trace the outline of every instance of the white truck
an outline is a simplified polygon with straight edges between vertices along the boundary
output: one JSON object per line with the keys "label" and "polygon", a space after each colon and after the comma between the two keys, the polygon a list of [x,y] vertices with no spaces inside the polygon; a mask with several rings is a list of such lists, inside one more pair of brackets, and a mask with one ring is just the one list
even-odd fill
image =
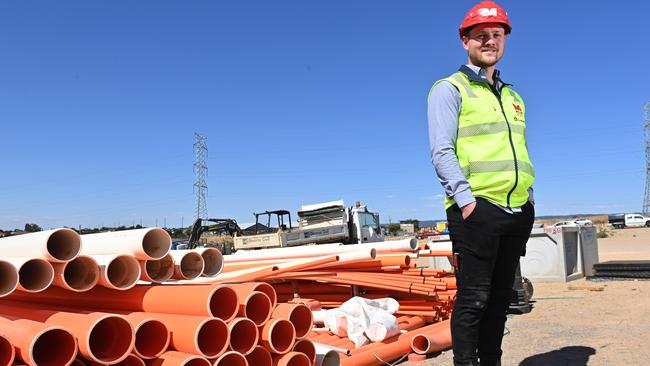
{"label": "white truck", "polygon": [[[234,239],[234,246],[235,250],[246,249],[281,247],[340,242],[348,244],[358,243],[377,242],[384,240],[379,221],[379,215],[369,210],[358,202],[352,207],[346,207],[342,200],[309,205],[303,205],[298,213],[298,228],[292,227],[290,214],[287,210],[269,211],[255,214],[256,218],[256,227],[259,227],[259,216],[268,216],[266,231],[247,235],[237,235]],[[277,228],[270,227],[272,216],[277,216]]]}
{"label": "white truck", "polygon": [[635,227],[644,227],[642,226],[650,227],[650,218],[639,214],[617,214],[615,215],[609,215],[608,218],[609,224],[616,228]]}

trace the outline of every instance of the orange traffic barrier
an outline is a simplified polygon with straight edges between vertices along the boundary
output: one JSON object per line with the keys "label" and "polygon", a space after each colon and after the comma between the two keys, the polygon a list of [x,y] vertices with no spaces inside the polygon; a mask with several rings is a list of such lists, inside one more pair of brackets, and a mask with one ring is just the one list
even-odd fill
{"label": "orange traffic barrier", "polygon": [[147,366],[211,366],[211,363],[205,358],[197,355],[174,351],[168,351],[163,353],[159,358],[147,361]]}
{"label": "orange traffic barrier", "polygon": [[270,298],[265,293],[258,291],[254,291],[250,292],[246,287],[240,287],[236,285],[230,285],[237,293],[239,301],[239,306],[237,316],[242,317],[246,317],[254,321],[257,326],[261,326],[269,320],[272,312],[272,304]]}
{"label": "orange traffic barrier", "polygon": [[40,322],[22,319],[15,319],[0,317],[0,333],[12,341],[13,346],[10,346],[12,352],[7,352],[4,338],[0,338],[0,365],[6,365],[5,361],[9,359],[9,354],[13,360],[13,351],[15,346],[17,359],[21,360],[26,364],[32,366],[40,365],[63,366],[70,364],[75,358],[77,354],[77,342],[74,336],[62,327],[56,326],[46,325]]}
{"label": "orange traffic barrier", "polygon": [[49,325],[62,326],[78,339],[79,352],[89,360],[102,363],[116,363],[126,358],[133,348],[135,335],[132,326],[124,317],[118,315],[98,312],[83,314],[44,309],[34,306],[6,301],[1,301],[0,306],[0,314],[43,322]]}
{"label": "orange traffic barrier", "polygon": [[230,340],[229,345],[229,349],[240,353],[246,355],[252,352],[257,345],[259,336],[258,333],[258,329],[255,323],[250,319],[242,317],[240,318],[236,318],[228,323],[229,336]]}
{"label": "orange traffic barrier", "polygon": [[272,317],[275,318],[283,318],[288,319],[293,324],[295,331],[295,337],[298,339],[304,339],[311,330],[313,326],[313,316],[311,311],[305,304],[280,304],[274,309]]}
{"label": "orange traffic barrier", "polygon": [[310,366],[313,364],[309,358],[304,354],[300,352],[293,352],[293,351],[285,354],[277,355],[273,355],[273,366]]}
{"label": "orange traffic barrier", "polygon": [[227,285],[173,285],[168,286],[152,285],[139,285],[127,291],[120,291],[97,287],[83,293],[75,293],[58,288],[52,287],[36,296],[15,292],[8,297],[12,300],[86,308],[154,312],[160,313],[171,312],[178,314],[202,316],[214,316],[226,321],[233,319],[237,314],[239,302],[236,292]]}
{"label": "orange traffic barrier", "polygon": [[254,348],[252,352],[245,356],[245,357],[248,362],[249,366],[273,366],[273,360],[271,354],[267,349],[259,345]]}
{"label": "orange traffic barrier", "polygon": [[135,313],[162,321],[167,327],[171,333],[170,348],[177,351],[200,355],[207,358],[211,358],[216,357],[225,352],[229,344],[229,334],[227,324],[222,320],[217,318],[197,316],[172,314],[152,313]]}
{"label": "orange traffic barrier", "polygon": [[273,318],[268,322],[266,323],[262,329],[260,337],[260,344],[270,351],[271,353],[280,354],[286,353],[290,351],[294,345],[296,332],[292,323],[287,318]]}
{"label": "orange traffic barrier", "polygon": [[165,323],[160,320],[156,319],[147,313],[132,313],[124,315],[130,322],[135,331],[135,343],[133,353],[139,357],[145,359],[152,359],[157,357],[166,351],[170,343],[170,332]]}
{"label": "orange traffic barrier", "polygon": [[[213,362],[213,366],[249,366],[247,359],[241,354],[237,352],[233,351],[228,351],[215,360]],[[249,365],[252,366],[254,365]]]}
{"label": "orange traffic barrier", "polygon": [[304,339],[296,341],[292,350],[293,351],[302,353],[306,355],[310,361],[310,365],[314,364],[316,360],[316,350],[313,342],[307,339]]}
{"label": "orange traffic barrier", "polygon": [[14,363],[15,355],[15,351],[14,347],[5,336],[0,335],[0,366],[10,366]]}

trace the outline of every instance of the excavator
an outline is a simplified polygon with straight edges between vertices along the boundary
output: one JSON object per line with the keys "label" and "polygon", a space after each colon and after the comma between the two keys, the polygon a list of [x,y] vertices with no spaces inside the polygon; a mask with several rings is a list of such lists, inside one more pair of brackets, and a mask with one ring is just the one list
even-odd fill
{"label": "excavator", "polygon": [[[208,232],[220,234],[227,234],[233,237],[242,235],[242,230],[234,219],[209,218],[205,219],[198,218],[192,226],[189,238],[187,242],[179,245],[176,249],[196,249],[199,245],[199,240],[204,232]],[[229,254],[232,252],[232,248],[228,246],[224,246],[221,250],[224,254]]]}

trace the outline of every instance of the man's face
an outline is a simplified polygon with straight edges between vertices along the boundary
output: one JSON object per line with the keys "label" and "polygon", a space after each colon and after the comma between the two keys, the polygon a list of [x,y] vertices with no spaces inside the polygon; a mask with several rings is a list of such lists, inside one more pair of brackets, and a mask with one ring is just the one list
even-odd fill
{"label": "man's face", "polygon": [[505,40],[506,36],[503,27],[497,23],[480,24],[471,29],[468,36],[463,36],[462,39],[463,46],[468,52],[469,59],[472,64],[484,68],[494,66],[500,60],[503,55],[505,47]]}

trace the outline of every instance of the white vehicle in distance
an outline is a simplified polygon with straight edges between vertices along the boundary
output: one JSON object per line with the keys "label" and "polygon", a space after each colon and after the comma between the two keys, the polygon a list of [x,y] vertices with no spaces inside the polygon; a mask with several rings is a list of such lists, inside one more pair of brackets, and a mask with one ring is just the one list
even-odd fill
{"label": "white vehicle in distance", "polygon": [[550,227],[577,227],[580,226],[576,223],[572,221],[561,221],[551,225]]}
{"label": "white vehicle in distance", "polygon": [[578,219],[573,221],[576,224],[580,226],[593,226],[593,222],[591,220],[587,219]]}

